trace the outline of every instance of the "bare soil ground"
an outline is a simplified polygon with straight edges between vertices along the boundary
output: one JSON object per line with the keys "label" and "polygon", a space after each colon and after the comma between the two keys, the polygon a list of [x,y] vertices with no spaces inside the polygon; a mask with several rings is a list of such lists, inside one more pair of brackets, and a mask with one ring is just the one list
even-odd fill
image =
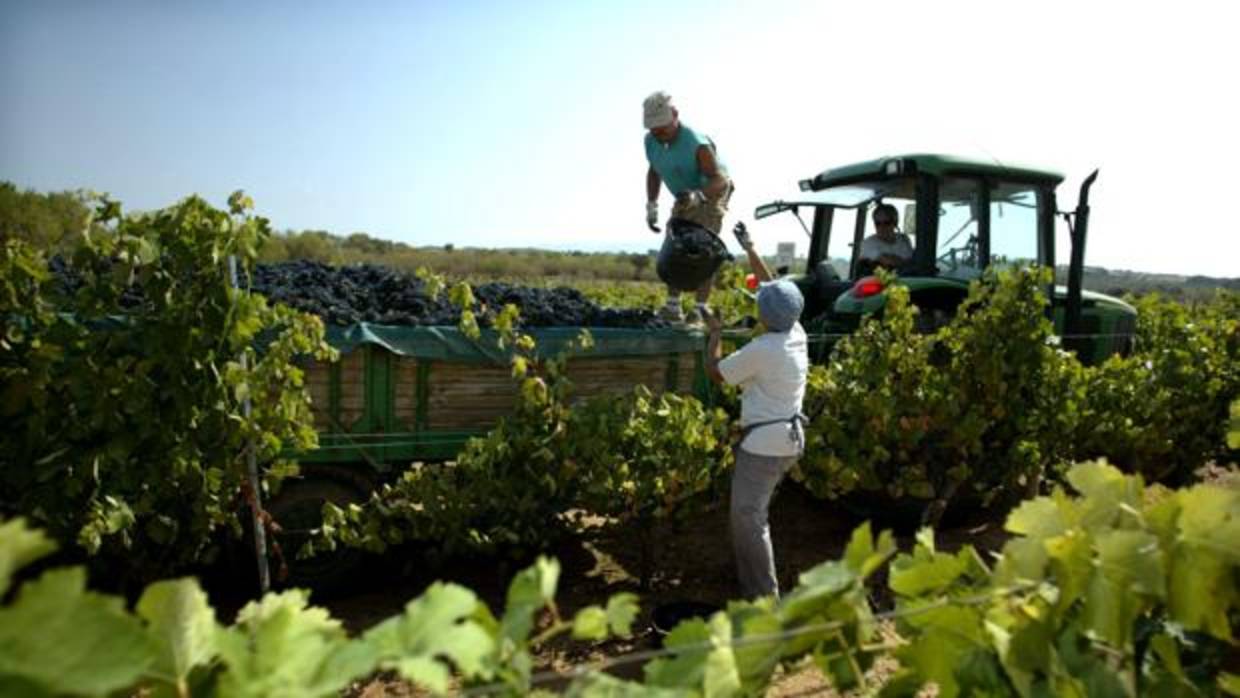
{"label": "bare soil ground", "polygon": [[[586,644],[562,637],[537,650],[538,671],[567,672],[572,667],[658,647],[658,637],[651,625],[651,611],[658,605],[676,600],[690,600],[722,605],[738,595],[729,537],[726,501],[719,501],[704,513],[676,527],[666,526],[654,533],[652,576],[647,590],[640,586],[642,550],[636,530],[617,528],[587,539],[570,541],[549,552],[563,565],[556,602],[565,618],[588,604],[604,602],[612,594],[626,590],[640,595],[641,611],[631,639]],[[457,559],[431,567],[417,550],[404,548],[370,560],[347,593],[311,600],[326,607],[355,634],[403,610],[403,606],[435,579],[456,582],[473,589],[495,612],[502,610],[508,580],[529,561],[506,561],[493,558]],[[800,574],[824,560],[839,558],[852,530],[862,520],[826,502],[816,500],[793,482],[784,482],[771,505],[771,527],[781,588],[791,590]],[[998,550],[1006,536],[1002,530],[1003,511],[975,513],[972,521],[960,521],[941,527],[936,534],[940,547],[948,550],[970,543],[982,550]],[[811,665],[782,669],[767,694],[771,696],[834,695],[824,677]],[[398,677],[381,675],[356,684],[347,695],[369,698],[421,695]],[[615,675],[640,680],[642,664],[635,662],[610,670]],[[878,681],[895,670],[894,660],[881,660],[871,672]],[[871,597],[880,608],[887,604],[883,579],[876,579]],[[911,546],[913,527],[895,530],[902,550]]]}
{"label": "bare soil ground", "polygon": [[[642,554],[636,529],[621,528],[567,542],[549,552],[563,565],[556,602],[566,618],[586,605],[604,602],[611,594],[627,591],[640,595],[641,611],[630,639],[587,644],[562,638],[536,650],[537,671],[567,673],[571,668],[656,648],[659,640],[651,625],[651,610],[664,603],[683,599],[721,605],[738,596],[728,530],[726,499],[720,499],[703,513],[678,526],[666,526],[655,533],[650,587],[643,590],[639,582]],[[345,593],[311,598],[315,604],[327,607],[354,634],[402,611],[405,604],[436,580],[453,581],[473,589],[496,613],[502,610],[507,583],[529,561],[491,558],[455,559],[434,565],[417,549],[403,548],[369,559]],[[865,519],[834,504],[817,500],[792,481],[784,481],[771,504],[771,529],[782,590],[794,588],[799,575],[822,561],[839,558],[852,530]],[[997,551],[1008,537],[1001,527],[1007,512],[1001,509],[965,512],[956,509],[935,530],[939,548],[950,551],[969,543],[984,554]],[[815,666],[805,664],[783,668],[773,680],[767,696],[837,696]],[[425,695],[394,675],[381,675],[356,683],[346,694],[351,697],[377,698]],[[1199,481],[1240,489],[1240,470],[1234,462],[1224,465],[1210,463],[1196,473]],[[874,531],[893,527],[901,550],[910,549],[917,522],[884,520],[873,519]],[[244,599],[212,596],[221,620],[230,622]],[[880,611],[890,604],[883,577],[872,579],[871,600]],[[870,677],[880,682],[898,667],[893,659],[883,658],[872,668]],[[641,679],[640,661],[610,670],[617,676]]]}

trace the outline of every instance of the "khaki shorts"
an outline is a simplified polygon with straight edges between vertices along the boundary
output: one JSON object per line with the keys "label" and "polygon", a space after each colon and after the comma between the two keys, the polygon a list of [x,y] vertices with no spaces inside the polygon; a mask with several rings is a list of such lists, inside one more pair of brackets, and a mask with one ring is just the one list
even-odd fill
{"label": "khaki shorts", "polygon": [[723,219],[727,212],[727,206],[734,188],[730,180],[727,188],[719,198],[715,200],[707,199],[702,205],[691,207],[687,206],[677,201],[670,214],[670,218],[681,218],[697,224],[709,230],[718,236],[721,232]]}

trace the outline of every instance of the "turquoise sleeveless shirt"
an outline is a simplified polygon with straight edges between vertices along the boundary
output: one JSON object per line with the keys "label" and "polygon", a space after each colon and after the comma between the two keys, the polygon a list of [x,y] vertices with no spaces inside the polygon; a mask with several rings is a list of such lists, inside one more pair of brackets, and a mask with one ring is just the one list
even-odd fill
{"label": "turquoise sleeveless shirt", "polygon": [[[695,131],[681,121],[677,135],[670,144],[664,145],[648,132],[645,136],[645,149],[648,162],[674,196],[678,196],[685,191],[703,188],[709,179],[700,169],[697,162],[696,154],[699,147],[705,145],[713,148],[713,141],[708,137]],[[726,173],[726,167],[716,151],[715,155],[718,168],[721,173]]]}

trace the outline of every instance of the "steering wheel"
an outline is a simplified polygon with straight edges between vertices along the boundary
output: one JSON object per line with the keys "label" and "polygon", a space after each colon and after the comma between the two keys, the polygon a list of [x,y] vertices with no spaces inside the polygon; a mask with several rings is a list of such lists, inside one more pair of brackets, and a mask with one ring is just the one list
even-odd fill
{"label": "steering wheel", "polygon": [[857,278],[874,275],[880,267],[888,269],[890,271],[900,274],[914,268],[915,263],[913,258],[910,258],[897,265],[889,266],[881,264],[878,260],[868,259],[859,259],[857,266]]}
{"label": "steering wheel", "polygon": [[[945,266],[949,266],[955,268],[964,265],[976,266],[978,255],[978,240],[976,236],[970,236],[964,245],[959,247],[950,248],[936,258],[937,262]],[[958,258],[957,253],[962,253]]]}

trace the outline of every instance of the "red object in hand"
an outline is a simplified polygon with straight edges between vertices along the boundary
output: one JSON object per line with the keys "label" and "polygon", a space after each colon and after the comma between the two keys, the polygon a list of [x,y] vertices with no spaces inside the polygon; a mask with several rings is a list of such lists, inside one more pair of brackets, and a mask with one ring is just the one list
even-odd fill
{"label": "red object in hand", "polygon": [[751,291],[757,289],[758,285],[759,285],[758,280],[755,274],[751,273],[746,276],[745,283],[746,287]]}

